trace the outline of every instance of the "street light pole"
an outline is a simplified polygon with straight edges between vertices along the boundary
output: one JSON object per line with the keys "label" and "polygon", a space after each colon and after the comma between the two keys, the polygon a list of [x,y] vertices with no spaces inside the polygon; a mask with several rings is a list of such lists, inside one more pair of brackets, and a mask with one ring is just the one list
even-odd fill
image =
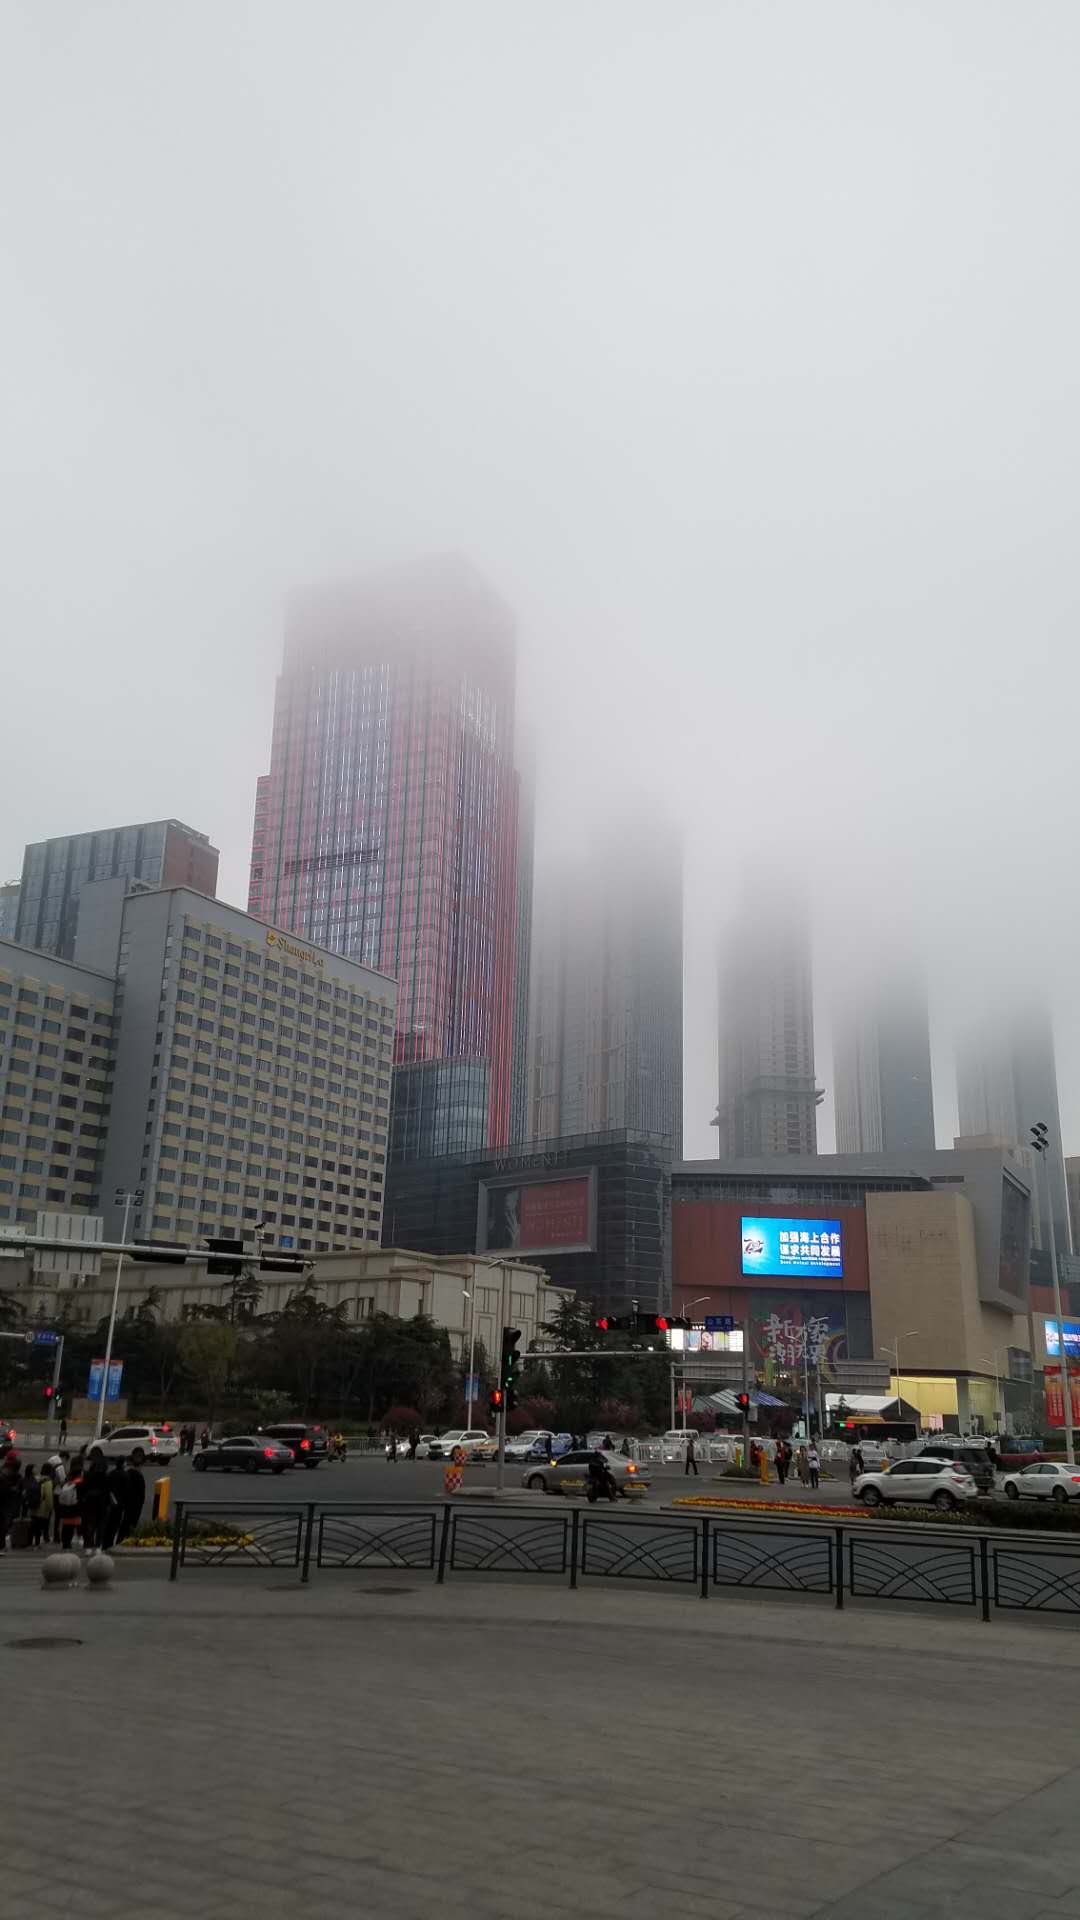
{"label": "street light pole", "polygon": [[467,1289],[462,1288],[463,1297],[470,1301],[469,1356],[468,1361],[467,1406],[466,1429],[471,1429],[473,1424],[475,1343],[475,1295]]}
{"label": "street light pole", "polygon": [[908,1330],[903,1336],[897,1336],[892,1347],[887,1343],[883,1344],[881,1351],[887,1354],[892,1353],[895,1359],[895,1367],[897,1387],[896,1393],[898,1412],[898,1422],[902,1414],[902,1384],[900,1368],[900,1339],[905,1338],[917,1337],[921,1330]]}
{"label": "street light pole", "polygon": [[1031,1128],[1032,1145],[1045,1169],[1046,1206],[1050,1237],[1051,1268],[1056,1322],[1058,1331],[1059,1353],[1062,1387],[1062,1402],[1067,1461],[1070,1467],[1076,1466],[1075,1457],[1071,1386],[1068,1371],[1064,1321],[1057,1256],[1055,1228],[1049,1174],[1049,1165],[1045,1158],[1049,1149],[1049,1133],[1045,1123],[1039,1123]]}
{"label": "street light pole", "polygon": [[101,1386],[93,1439],[97,1440],[101,1438],[114,1337],[124,1248],[129,1238],[131,1208],[142,1205],[143,1192],[140,1188],[129,1192],[117,1189],[115,1195],[116,1203],[123,1202],[124,1211],[120,1250],[117,1254],[114,1284]]}

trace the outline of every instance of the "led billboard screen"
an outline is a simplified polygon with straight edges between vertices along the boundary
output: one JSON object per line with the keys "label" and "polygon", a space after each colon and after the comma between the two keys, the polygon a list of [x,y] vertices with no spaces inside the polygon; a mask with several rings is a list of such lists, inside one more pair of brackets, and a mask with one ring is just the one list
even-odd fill
{"label": "led billboard screen", "polygon": [[[1080,1322],[1066,1319],[1063,1323],[1067,1358],[1070,1364],[1080,1361]],[[1045,1349],[1047,1356],[1058,1359],[1060,1355],[1060,1342],[1058,1321],[1047,1316],[1044,1320]]]}
{"label": "led billboard screen", "polygon": [[479,1194],[478,1251],[511,1252],[519,1255],[595,1250],[595,1171],[591,1170],[582,1174],[550,1179],[512,1178],[481,1181]]}
{"label": "led billboard screen", "polygon": [[840,1278],[843,1274],[842,1243],[840,1221],[833,1219],[816,1220],[769,1217],[743,1217],[741,1221],[742,1271],[744,1275],[801,1278]]}

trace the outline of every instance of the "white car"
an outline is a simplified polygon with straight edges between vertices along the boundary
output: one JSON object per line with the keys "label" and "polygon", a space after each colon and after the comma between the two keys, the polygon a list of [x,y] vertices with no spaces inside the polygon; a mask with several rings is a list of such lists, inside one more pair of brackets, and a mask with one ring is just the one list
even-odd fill
{"label": "white car", "polygon": [[899,1461],[889,1471],[870,1471],[857,1476],[853,1488],[854,1495],[866,1505],[929,1503],[941,1510],[952,1510],[961,1504],[978,1499],[978,1488],[975,1481],[962,1465],[935,1459],[916,1458]]}
{"label": "white car", "polygon": [[[454,1447],[460,1447],[467,1455],[477,1448],[489,1444],[491,1437],[485,1430],[479,1429],[452,1430],[437,1436],[435,1443],[438,1449],[437,1457],[448,1460]],[[429,1458],[431,1450],[431,1443],[429,1443]]]}
{"label": "white car", "polygon": [[552,1443],[556,1437],[553,1430],[529,1430],[506,1441],[504,1458],[508,1461],[525,1461],[536,1450],[544,1449],[549,1455]]}
{"label": "white car", "polygon": [[1013,1500],[1024,1498],[1049,1499],[1062,1506],[1070,1499],[1080,1499],[1080,1470],[1065,1463],[1043,1461],[1031,1465],[1017,1472],[1006,1475],[1003,1484],[1006,1495]]}
{"label": "white car", "polygon": [[419,1459],[424,1458],[429,1458],[432,1444],[439,1446],[439,1438],[436,1434],[426,1433],[420,1435],[417,1444],[415,1457]]}
{"label": "white car", "polygon": [[176,1434],[168,1427],[141,1425],[122,1425],[103,1432],[102,1437],[87,1442],[86,1455],[88,1460],[95,1451],[108,1459],[128,1458],[138,1467],[148,1461],[169,1461],[179,1453],[179,1444]]}

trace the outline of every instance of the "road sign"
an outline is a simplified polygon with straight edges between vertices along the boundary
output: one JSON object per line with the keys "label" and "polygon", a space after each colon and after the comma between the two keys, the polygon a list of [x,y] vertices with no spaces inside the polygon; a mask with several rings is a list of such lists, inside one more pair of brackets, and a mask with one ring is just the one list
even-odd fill
{"label": "road sign", "polygon": [[57,1331],[38,1329],[27,1335],[28,1340],[37,1345],[54,1346],[60,1343],[61,1336]]}
{"label": "road sign", "polygon": [[736,1325],[735,1316],[727,1315],[719,1316],[706,1316],[704,1322],[705,1330],[712,1332],[722,1332],[729,1333],[733,1331]]}

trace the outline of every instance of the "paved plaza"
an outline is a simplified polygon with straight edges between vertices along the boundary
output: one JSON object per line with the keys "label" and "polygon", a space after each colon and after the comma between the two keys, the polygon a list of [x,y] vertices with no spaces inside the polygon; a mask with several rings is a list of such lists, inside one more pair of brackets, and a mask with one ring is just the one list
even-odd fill
{"label": "paved plaza", "polygon": [[[123,1559],[114,1591],[42,1594],[31,1554],[0,1560],[0,1699],[12,1773],[0,1916],[32,1920],[84,1914],[107,1920],[246,1920],[275,1915],[376,1920],[555,1920],[572,1915],[598,1920],[915,1920],[941,1915],[1037,1920],[1080,1913],[1080,1633],[1061,1621],[983,1623],[940,1611],[862,1614],[732,1594],[702,1602],[690,1593],[457,1581],[441,1589],[419,1575],[325,1574],[304,1590],[294,1574],[254,1569],[190,1570],[170,1587],[162,1561]],[[73,1639],[80,1645],[18,1646],[35,1639]]]}

